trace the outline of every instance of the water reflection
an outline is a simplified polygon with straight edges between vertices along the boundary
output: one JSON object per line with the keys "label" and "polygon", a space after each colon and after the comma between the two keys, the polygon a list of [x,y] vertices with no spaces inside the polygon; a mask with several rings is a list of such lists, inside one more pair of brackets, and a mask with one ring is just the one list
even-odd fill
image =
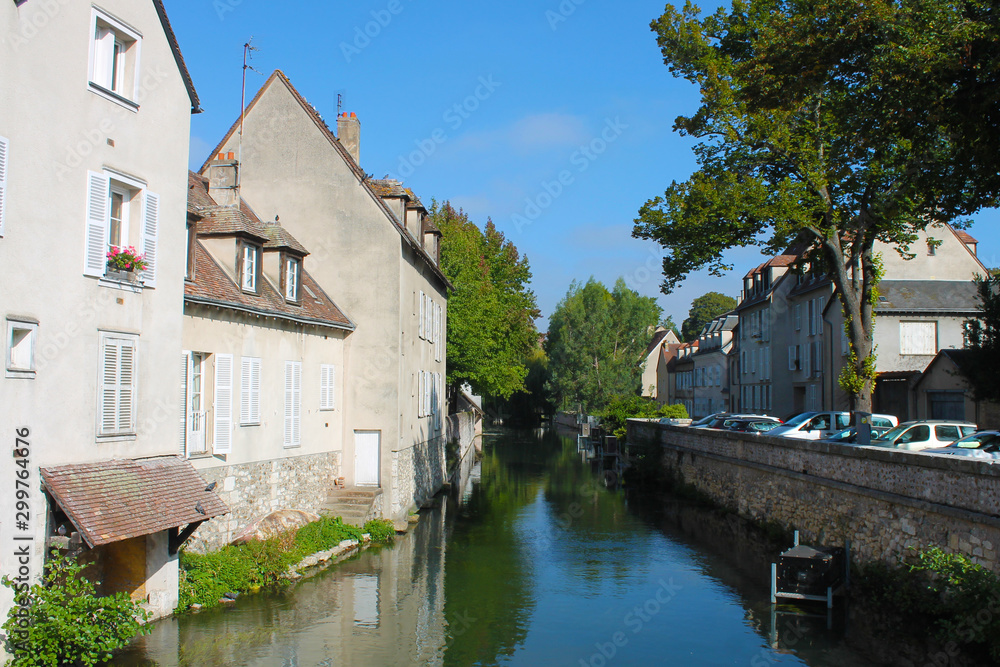
{"label": "water reflection", "polygon": [[577,455],[575,440],[549,432],[509,432],[488,438],[480,462],[464,462],[454,498],[425,513],[416,529],[390,548],[372,550],[280,594],[243,598],[233,608],[157,623],[153,635],[140,641],[118,665],[531,665],[542,664],[582,666],[669,664],[826,665],[866,665],[843,643],[843,620],[828,631],[825,619],[773,616],[767,599],[768,545],[734,517],[667,501],[643,507],[602,485],[600,476]]}

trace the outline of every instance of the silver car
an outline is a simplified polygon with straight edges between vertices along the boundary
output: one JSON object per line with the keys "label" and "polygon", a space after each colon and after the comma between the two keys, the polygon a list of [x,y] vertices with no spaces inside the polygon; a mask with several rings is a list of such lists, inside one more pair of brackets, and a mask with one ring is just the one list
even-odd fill
{"label": "silver car", "polygon": [[951,443],[965,436],[975,433],[977,429],[976,425],[968,422],[958,422],[938,420],[904,422],[876,440],[871,441],[873,446],[877,446],[912,451],[920,451],[932,448],[939,448]]}
{"label": "silver car", "polygon": [[942,454],[990,460],[1000,459],[1000,431],[991,430],[978,432],[960,439],[946,447],[923,450],[923,453],[934,454]]}

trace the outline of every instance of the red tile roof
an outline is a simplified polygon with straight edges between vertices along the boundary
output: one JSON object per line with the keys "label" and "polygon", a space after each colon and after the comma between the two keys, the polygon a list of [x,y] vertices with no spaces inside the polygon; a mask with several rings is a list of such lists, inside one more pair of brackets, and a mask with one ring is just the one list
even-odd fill
{"label": "red tile roof", "polygon": [[201,243],[197,241],[195,251],[195,280],[185,282],[185,303],[225,307],[266,316],[281,318],[307,324],[353,330],[354,325],[304,268],[301,273],[301,304],[288,303],[265,277],[260,280],[258,294],[246,294],[211,256]]}
{"label": "red tile roof", "polygon": [[205,482],[190,463],[175,456],[136,460],[118,460],[45,468],[41,469],[42,483],[80,532],[87,544],[92,547],[151,534],[227,514],[230,510],[213,491],[207,491]]}
{"label": "red tile roof", "polygon": [[962,242],[966,244],[978,244],[979,241],[963,230],[955,229],[955,233]]}

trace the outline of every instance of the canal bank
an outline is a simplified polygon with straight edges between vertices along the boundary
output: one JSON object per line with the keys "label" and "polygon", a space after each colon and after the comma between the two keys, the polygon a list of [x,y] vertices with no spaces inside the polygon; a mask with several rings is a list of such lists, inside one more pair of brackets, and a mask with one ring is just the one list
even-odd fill
{"label": "canal bank", "polygon": [[[443,665],[542,664],[565,665],[727,664],[840,666],[872,664],[851,649],[842,626],[779,623],[777,642],[773,643],[766,582],[756,570],[770,555],[725,522],[712,524],[692,508],[672,517],[635,506],[622,492],[604,488],[600,475],[579,458],[574,441],[549,431],[486,434],[482,459],[469,472],[471,484],[435,509],[422,511],[419,526],[390,547],[374,548],[287,590],[239,599],[232,607],[156,623],[151,636],[139,640],[115,665]],[[712,543],[711,534],[736,541]]]}

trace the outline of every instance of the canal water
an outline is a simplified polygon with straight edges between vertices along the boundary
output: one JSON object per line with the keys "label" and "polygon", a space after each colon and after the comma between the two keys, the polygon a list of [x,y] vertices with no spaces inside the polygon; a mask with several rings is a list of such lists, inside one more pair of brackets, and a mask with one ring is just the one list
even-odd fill
{"label": "canal water", "polygon": [[549,431],[517,431],[485,436],[483,457],[467,475],[466,487],[434,509],[422,511],[419,526],[390,547],[372,549],[282,592],[243,597],[230,607],[162,621],[112,664],[134,666],[245,666],[555,665],[603,667],[613,665],[792,665],[865,667],[868,662],[847,646],[843,614],[810,617],[775,612],[768,601],[768,548],[756,533],[732,517],[679,503],[657,502],[655,509],[638,507],[622,492],[604,488],[599,474],[578,454],[575,439]]}

